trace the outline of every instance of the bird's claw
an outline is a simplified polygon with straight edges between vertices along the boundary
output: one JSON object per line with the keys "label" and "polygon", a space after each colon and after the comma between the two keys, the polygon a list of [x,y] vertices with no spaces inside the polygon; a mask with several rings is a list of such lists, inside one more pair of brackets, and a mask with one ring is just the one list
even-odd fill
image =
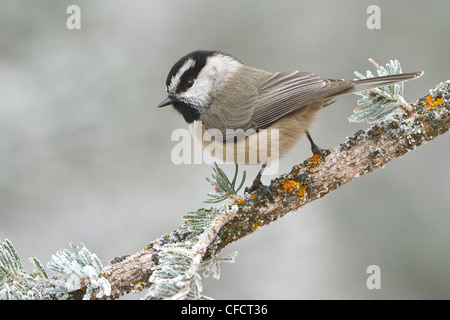
{"label": "bird's claw", "polygon": [[249,194],[259,189],[260,189],[262,194],[266,195],[272,202],[273,200],[273,195],[271,189],[270,191],[270,187],[263,184],[262,184],[261,180],[255,180],[250,187],[251,188],[246,187],[245,192]]}

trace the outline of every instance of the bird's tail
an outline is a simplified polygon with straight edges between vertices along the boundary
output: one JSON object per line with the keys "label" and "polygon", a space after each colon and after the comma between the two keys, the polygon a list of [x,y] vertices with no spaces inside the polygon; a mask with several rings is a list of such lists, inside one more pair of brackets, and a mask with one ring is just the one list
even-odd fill
{"label": "bird's tail", "polygon": [[355,92],[366,91],[372,89],[386,86],[401,82],[402,82],[418,78],[422,76],[424,72],[422,71],[418,72],[406,73],[400,74],[376,77],[365,79],[351,81],[356,85],[340,93],[342,94],[355,93]]}

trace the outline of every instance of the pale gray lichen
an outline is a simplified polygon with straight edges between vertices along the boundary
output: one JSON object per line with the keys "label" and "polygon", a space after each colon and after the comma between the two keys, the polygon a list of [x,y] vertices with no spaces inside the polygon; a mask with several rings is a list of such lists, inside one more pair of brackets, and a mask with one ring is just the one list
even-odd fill
{"label": "pale gray lichen", "polygon": [[431,89],[430,90],[430,94],[435,98],[441,98],[446,102],[450,101],[450,80],[447,80],[447,81],[439,83],[435,88]]}

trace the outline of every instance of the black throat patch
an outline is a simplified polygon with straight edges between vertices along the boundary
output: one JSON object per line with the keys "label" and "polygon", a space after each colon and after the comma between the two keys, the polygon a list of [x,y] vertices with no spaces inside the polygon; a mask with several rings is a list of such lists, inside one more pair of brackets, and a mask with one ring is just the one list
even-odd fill
{"label": "black throat patch", "polygon": [[187,123],[191,123],[196,120],[200,119],[200,114],[198,110],[189,104],[188,104],[184,102],[178,101],[173,103],[173,107],[182,115],[184,119]]}

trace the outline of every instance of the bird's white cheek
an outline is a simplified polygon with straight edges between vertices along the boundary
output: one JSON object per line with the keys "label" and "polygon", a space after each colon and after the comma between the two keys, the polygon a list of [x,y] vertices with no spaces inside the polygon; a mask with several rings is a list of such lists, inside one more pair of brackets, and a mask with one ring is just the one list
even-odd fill
{"label": "bird's white cheek", "polygon": [[202,84],[203,83],[197,83],[191,88],[185,92],[181,95],[181,98],[188,102],[192,103],[192,104],[202,108],[206,107],[210,102],[211,98],[210,94],[211,90],[210,84],[206,83]]}

